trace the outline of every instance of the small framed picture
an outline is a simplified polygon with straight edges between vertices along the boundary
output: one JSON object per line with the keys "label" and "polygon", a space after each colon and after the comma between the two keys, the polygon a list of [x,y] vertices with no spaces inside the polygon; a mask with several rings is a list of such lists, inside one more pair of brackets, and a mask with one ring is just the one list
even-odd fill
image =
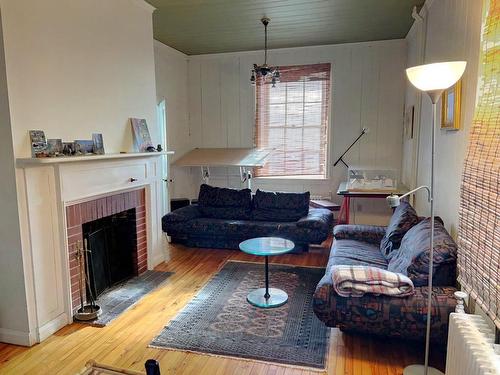
{"label": "small framed picture", "polygon": [[48,150],[49,156],[58,156],[62,154],[63,150],[63,144],[61,139],[49,139],[47,140]]}
{"label": "small framed picture", "polygon": [[463,80],[459,80],[456,84],[444,91],[441,98],[441,129],[448,130],[459,130],[460,128],[461,99],[462,81]]}
{"label": "small framed picture", "polygon": [[49,154],[48,150],[48,146],[44,131],[40,130],[30,130],[29,133],[30,137],[32,157],[40,158],[41,157],[47,157]]}
{"label": "small framed picture", "polygon": [[150,135],[147,124],[145,119],[130,118],[131,123],[135,142],[137,149],[141,152],[147,152],[149,148],[153,147]]}
{"label": "small framed picture", "polygon": [[62,152],[64,156],[73,156],[75,153],[75,143],[73,142],[63,142],[63,150]]}
{"label": "small framed picture", "polygon": [[103,139],[103,137],[101,133],[94,133],[92,134],[93,146],[93,152],[96,154],[100,155],[105,154]]}
{"label": "small framed picture", "polygon": [[94,146],[94,144],[92,140],[76,140],[74,141],[75,147],[75,153],[78,155],[82,155],[93,154]]}

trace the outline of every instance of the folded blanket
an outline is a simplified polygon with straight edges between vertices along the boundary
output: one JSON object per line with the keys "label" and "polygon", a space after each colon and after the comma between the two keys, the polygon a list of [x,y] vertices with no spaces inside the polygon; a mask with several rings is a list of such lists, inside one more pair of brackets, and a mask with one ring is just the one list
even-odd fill
{"label": "folded blanket", "polygon": [[332,275],[334,290],[339,296],[346,297],[361,297],[366,293],[387,295],[394,297],[405,297],[414,294],[414,286],[411,280],[403,274],[392,272],[375,267],[346,265],[338,265],[332,267]]}

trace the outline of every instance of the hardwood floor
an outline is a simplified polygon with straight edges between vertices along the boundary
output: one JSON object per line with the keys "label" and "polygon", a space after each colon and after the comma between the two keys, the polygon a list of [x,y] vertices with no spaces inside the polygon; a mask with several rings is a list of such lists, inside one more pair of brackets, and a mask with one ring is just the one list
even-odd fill
{"label": "hardwood floor", "polygon": [[[225,263],[229,259],[262,262],[261,258],[244,254],[240,251],[195,249],[170,245],[169,250],[169,261],[158,266],[158,270],[175,272],[164,285],[148,295],[104,329],[75,323],[65,327],[44,342],[29,348],[0,344],[0,374],[73,374],[82,369],[88,360],[93,359],[98,362],[114,366],[142,370],[145,359],[154,358],[160,362],[162,374],[196,374],[279,375],[311,375],[319,372],[277,365],[166,350],[148,348],[148,344],[161,330]],[[422,345],[399,341],[344,334],[333,328],[326,374],[381,374],[388,375],[401,374],[405,365],[421,361]],[[311,266],[325,266],[328,256],[328,248],[316,247],[306,254],[290,254],[272,258],[272,263],[278,263]],[[433,360],[442,368],[442,359]]]}

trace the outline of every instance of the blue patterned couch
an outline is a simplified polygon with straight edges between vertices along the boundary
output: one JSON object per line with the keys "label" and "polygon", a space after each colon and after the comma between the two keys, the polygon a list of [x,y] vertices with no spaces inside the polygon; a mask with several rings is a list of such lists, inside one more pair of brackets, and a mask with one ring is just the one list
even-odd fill
{"label": "blue patterned couch", "polygon": [[171,238],[172,242],[179,243],[192,247],[239,249],[239,242],[250,238],[268,236],[277,236],[291,240],[296,244],[294,252],[308,251],[309,244],[321,244],[331,232],[333,224],[333,215],[329,210],[309,208],[309,193],[277,193],[258,190],[253,198],[249,189],[238,190],[212,187],[203,183],[200,188],[198,203],[178,209],[162,217],[162,228]]}
{"label": "blue patterned couch", "polygon": [[[406,202],[398,207],[392,217],[388,227],[361,225],[340,225],[335,227],[334,240],[325,274],[316,288],[313,304],[315,315],[328,326],[337,327],[345,331],[418,340],[423,340],[425,336],[428,275],[430,231],[430,219],[419,218],[411,206]],[[431,340],[437,343],[445,343],[447,338],[449,313],[454,311],[456,301],[453,294],[456,290],[456,244],[444,228],[442,221],[438,218],[435,222],[434,269],[433,275]],[[334,290],[331,271],[334,265],[359,265],[372,266],[407,275],[415,284],[415,294],[409,297],[398,298],[382,295],[366,294],[361,297],[339,297]]]}

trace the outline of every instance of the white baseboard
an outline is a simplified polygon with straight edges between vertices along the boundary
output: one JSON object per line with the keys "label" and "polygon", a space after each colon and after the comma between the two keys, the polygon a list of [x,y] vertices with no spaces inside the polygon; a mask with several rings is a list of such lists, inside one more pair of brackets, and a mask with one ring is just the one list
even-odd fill
{"label": "white baseboard", "polygon": [[44,340],[63,327],[71,323],[71,322],[68,318],[68,316],[65,312],[54,319],[45,324],[39,328],[38,333],[39,331],[39,336],[40,342]]}
{"label": "white baseboard", "polygon": [[37,341],[35,335],[31,332],[27,332],[2,328],[0,328],[0,342],[17,345],[26,346],[31,346],[38,342]]}

